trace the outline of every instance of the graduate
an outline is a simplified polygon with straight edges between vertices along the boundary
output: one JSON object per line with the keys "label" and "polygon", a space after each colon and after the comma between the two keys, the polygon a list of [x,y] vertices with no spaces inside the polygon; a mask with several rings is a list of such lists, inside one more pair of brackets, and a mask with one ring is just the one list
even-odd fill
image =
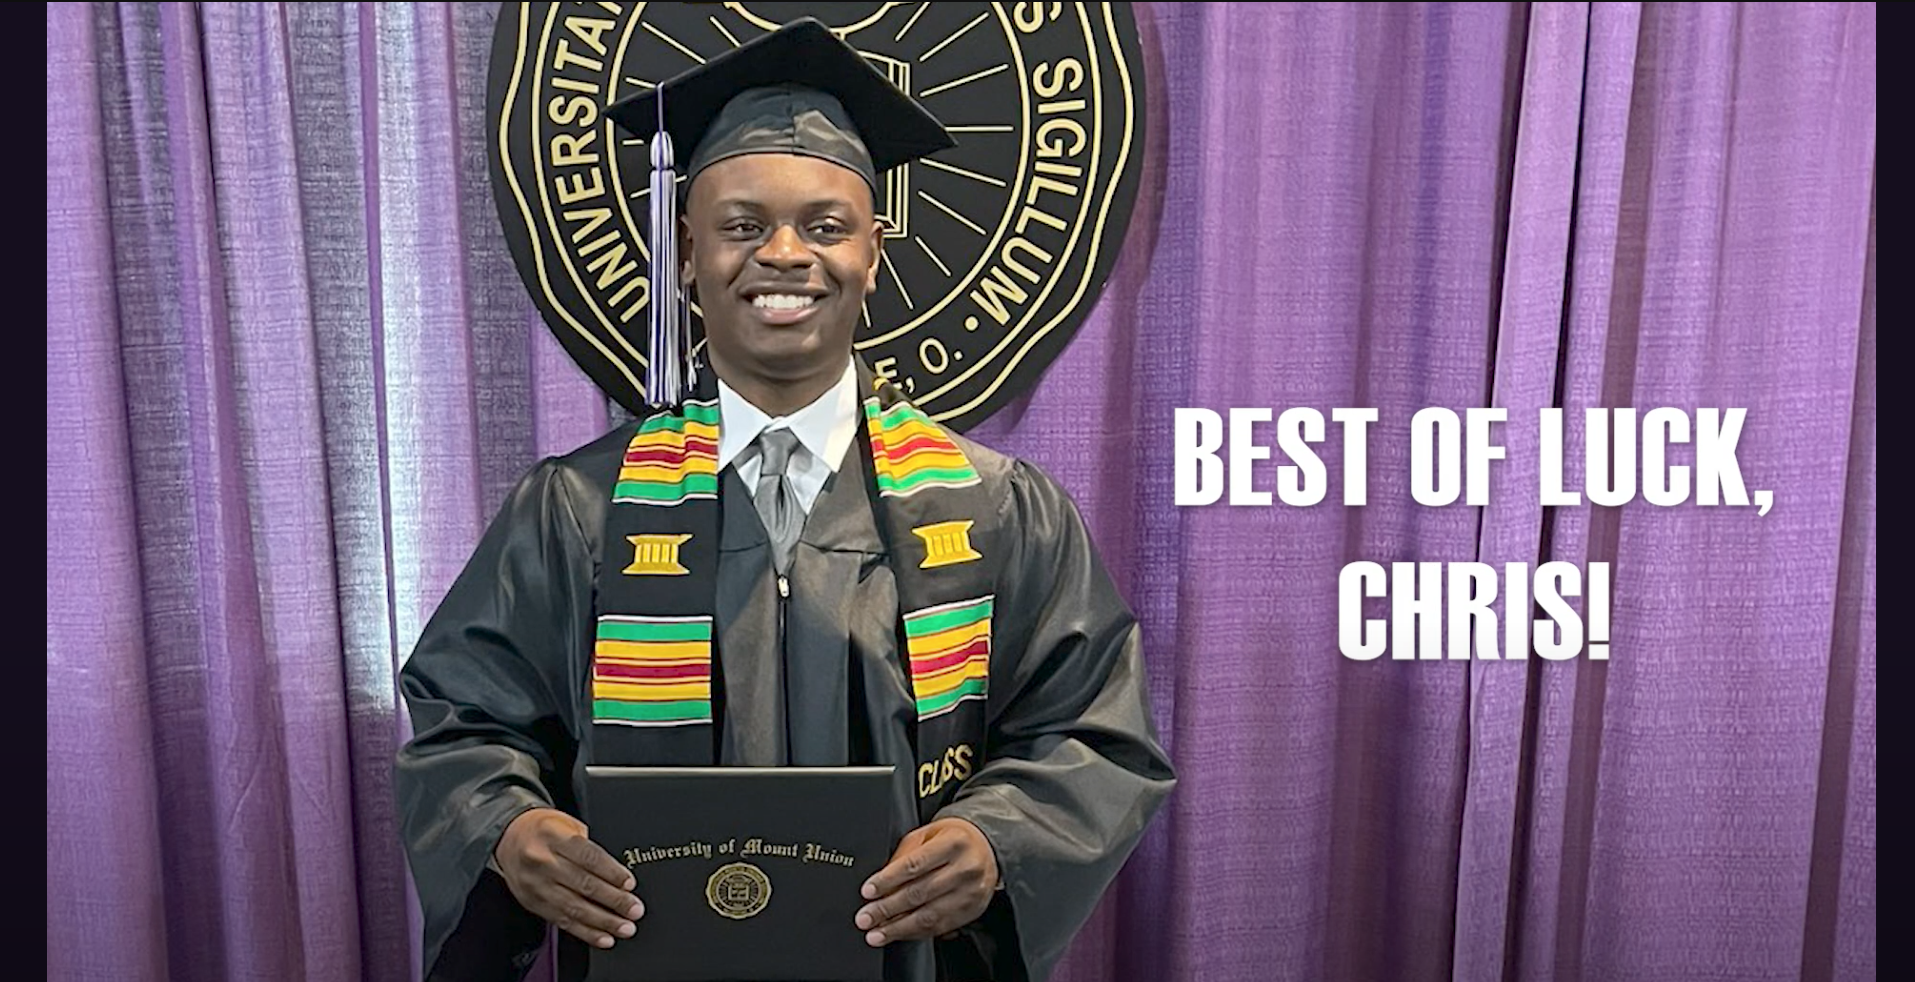
{"label": "graduate", "polygon": [[[654,236],[653,317],[646,390],[654,410],[571,454],[541,462],[508,498],[403,666],[400,682],[416,735],[398,754],[396,781],[402,835],[423,907],[427,979],[521,979],[556,924],[561,979],[582,978],[588,946],[609,947],[632,934],[645,904],[629,871],[589,839],[580,804],[585,766],[895,766],[892,827],[911,831],[865,888],[855,921],[895,982],[1043,980],[1089,915],[1175,784],[1149,714],[1138,626],[1100,561],[1072,499],[1036,467],[992,451],[934,423],[852,353],[863,300],[876,289],[883,235],[874,203],[885,171],[954,144],[942,125],[815,20],[802,19],[607,110],[620,128],[652,145],[652,217],[679,236]],[[701,304],[705,343],[693,350],[681,288]]]}

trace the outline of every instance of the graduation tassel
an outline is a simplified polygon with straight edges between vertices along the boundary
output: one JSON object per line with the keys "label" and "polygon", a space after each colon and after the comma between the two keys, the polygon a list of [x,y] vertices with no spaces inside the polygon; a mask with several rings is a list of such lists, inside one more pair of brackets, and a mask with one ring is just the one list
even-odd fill
{"label": "graduation tassel", "polygon": [[645,383],[646,403],[655,408],[675,406],[685,398],[689,375],[689,314],[677,282],[678,271],[676,179],[672,142],[664,127],[663,94],[658,94],[658,128],[650,143],[651,172],[650,185],[652,238],[650,272],[652,290],[648,323],[648,359]]}

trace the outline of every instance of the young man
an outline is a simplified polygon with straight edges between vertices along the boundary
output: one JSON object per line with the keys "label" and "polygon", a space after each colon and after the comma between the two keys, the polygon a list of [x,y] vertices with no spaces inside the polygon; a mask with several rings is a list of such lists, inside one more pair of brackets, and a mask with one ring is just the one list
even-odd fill
{"label": "young man", "polygon": [[[805,19],[661,86],[667,132],[688,156],[681,279],[701,303],[707,345],[690,397],[535,470],[506,502],[401,672],[417,735],[399,754],[397,781],[403,833],[424,908],[428,978],[520,978],[552,922],[561,929],[561,976],[580,972],[585,945],[609,947],[632,935],[645,903],[629,871],[588,838],[578,807],[585,765],[896,765],[892,822],[911,831],[867,884],[856,921],[896,982],[1043,979],[1121,866],[1175,781],[1150,721],[1135,620],[1104,571],[1069,496],[1037,470],[934,425],[852,354],[863,298],[876,289],[882,239],[874,202],[883,171],[951,144],[943,128],[816,21]],[[647,97],[610,110],[628,132],[649,139],[660,108]]]}

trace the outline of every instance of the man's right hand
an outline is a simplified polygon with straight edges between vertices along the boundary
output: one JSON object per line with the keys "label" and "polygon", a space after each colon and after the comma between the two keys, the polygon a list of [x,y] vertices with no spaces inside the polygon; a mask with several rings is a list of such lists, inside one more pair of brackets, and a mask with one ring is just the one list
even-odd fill
{"label": "man's right hand", "polygon": [[535,808],[520,815],[509,824],[495,849],[494,858],[513,896],[527,910],[589,944],[608,949],[616,937],[629,938],[635,933],[634,921],[643,915],[643,904],[631,892],[637,883],[631,873],[588,837],[587,826],[571,816],[552,808]]}

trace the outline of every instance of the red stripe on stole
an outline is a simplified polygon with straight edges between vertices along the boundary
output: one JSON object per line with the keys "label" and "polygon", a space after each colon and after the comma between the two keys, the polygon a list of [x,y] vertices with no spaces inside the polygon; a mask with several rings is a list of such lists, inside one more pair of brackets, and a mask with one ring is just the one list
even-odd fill
{"label": "red stripe on stole", "polygon": [[882,441],[883,456],[895,461],[902,459],[922,450],[931,450],[952,453],[960,452],[955,444],[939,436],[920,434],[900,442]]}
{"label": "red stripe on stole", "polygon": [[698,459],[715,459],[715,454],[687,453],[658,449],[628,452],[624,460],[624,466],[652,466],[679,467],[689,460]]}
{"label": "red stripe on stole", "polygon": [[625,460],[627,464],[648,462],[675,463],[690,457],[715,457],[717,453],[717,446],[715,442],[699,440],[688,440],[682,450],[670,447],[644,447],[627,450]]}
{"label": "red stripe on stole", "polygon": [[596,677],[625,679],[634,681],[681,682],[704,681],[710,678],[710,668],[708,664],[696,664],[677,666],[645,666],[618,664],[601,660],[595,662],[594,669]]}
{"label": "red stripe on stole", "polygon": [[947,653],[928,656],[913,656],[911,660],[911,670],[914,677],[929,675],[949,669],[966,661],[975,655],[989,655],[989,638],[977,639],[962,647]]}
{"label": "red stripe on stole", "polygon": [[988,679],[988,674],[982,671],[966,670],[948,673],[942,676],[916,678],[913,685],[914,695],[918,699],[932,698],[952,692],[969,682]]}

